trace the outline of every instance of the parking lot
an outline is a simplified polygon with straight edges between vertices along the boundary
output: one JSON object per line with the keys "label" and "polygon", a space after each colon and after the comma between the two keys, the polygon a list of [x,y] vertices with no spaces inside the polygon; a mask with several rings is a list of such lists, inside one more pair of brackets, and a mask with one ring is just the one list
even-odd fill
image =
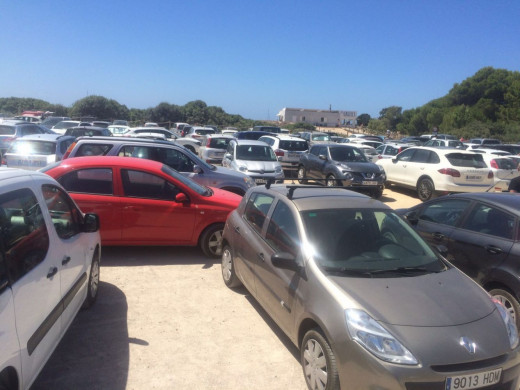
{"label": "parking lot", "polygon": [[[299,352],[245,289],[229,290],[222,281],[219,262],[206,258],[198,248],[170,247],[104,247],[102,257],[101,281],[98,300],[92,309],[80,313],[31,389],[162,389],[179,388],[204,389],[306,389],[305,382],[299,360]],[[420,202],[412,192],[385,190],[381,200],[393,208],[410,207]]]}

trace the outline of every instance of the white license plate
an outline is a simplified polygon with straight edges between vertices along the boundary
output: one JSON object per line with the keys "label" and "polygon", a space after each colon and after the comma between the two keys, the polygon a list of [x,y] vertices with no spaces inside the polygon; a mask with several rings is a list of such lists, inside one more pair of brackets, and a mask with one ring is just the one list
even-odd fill
{"label": "white license plate", "polygon": [[458,390],[475,389],[495,384],[500,381],[502,369],[500,368],[494,370],[473,374],[464,375],[446,378],[445,390]]}
{"label": "white license plate", "polygon": [[476,175],[467,175],[466,178],[466,180],[477,181],[478,181],[482,180],[482,176]]}
{"label": "white license plate", "polygon": [[265,179],[254,179],[255,183],[258,184],[264,184],[268,181]]}
{"label": "white license plate", "polygon": [[288,153],[288,157],[291,158],[298,158],[299,156],[299,154],[297,153]]}
{"label": "white license plate", "polygon": [[376,185],[379,183],[376,181],[362,181],[362,185]]}

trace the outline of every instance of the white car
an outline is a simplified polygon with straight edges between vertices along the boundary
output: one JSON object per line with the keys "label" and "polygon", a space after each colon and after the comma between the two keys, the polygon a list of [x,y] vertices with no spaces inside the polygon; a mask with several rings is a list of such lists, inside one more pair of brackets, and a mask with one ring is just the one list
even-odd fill
{"label": "white car", "polygon": [[419,198],[424,202],[439,193],[466,192],[482,192],[494,187],[494,174],[487,166],[481,154],[455,149],[443,149],[427,147],[410,147],[391,159],[381,159],[376,163],[384,168],[387,178],[387,184],[416,189]]}
{"label": "white car", "polygon": [[297,172],[301,155],[309,150],[308,145],[305,139],[285,134],[275,134],[262,136],[257,140],[267,143],[274,151],[284,170],[288,171],[292,174]]}
{"label": "white car", "polygon": [[89,307],[97,298],[101,249],[99,230],[99,220],[96,214],[83,214],[66,192],[54,179],[42,173],[10,168],[0,168],[0,175],[0,315],[0,388],[5,389],[28,389],[49,358],[82,306]]}
{"label": "white car", "polygon": [[185,137],[194,139],[198,140],[202,140],[206,135],[212,134],[216,134],[217,132],[213,128],[203,127],[194,126],[189,129],[187,133],[185,133]]}
{"label": "white car", "polygon": [[137,128],[132,128],[122,135],[125,135],[123,136],[144,138],[161,139],[174,142],[185,147],[194,153],[198,154],[201,141],[193,138],[185,137],[180,137],[173,132],[162,127],[139,127]]}
{"label": "white car", "polygon": [[488,166],[494,173],[494,190],[499,192],[508,191],[510,181],[520,175],[520,171],[518,169],[518,162],[508,156],[514,157],[509,153],[504,151],[492,149],[478,149],[472,149],[471,152],[482,154],[484,160]]}
{"label": "white car", "polygon": [[129,130],[130,130],[130,127],[126,125],[110,125],[106,128],[115,136],[121,135],[125,133]]}

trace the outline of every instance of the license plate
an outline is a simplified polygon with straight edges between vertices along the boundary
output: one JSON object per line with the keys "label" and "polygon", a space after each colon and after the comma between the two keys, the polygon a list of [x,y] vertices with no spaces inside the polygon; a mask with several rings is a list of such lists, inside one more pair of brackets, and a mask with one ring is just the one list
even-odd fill
{"label": "license plate", "polygon": [[254,179],[255,183],[258,184],[264,184],[268,181],[265,179]]}
{"label": "license plate", "polygon": [[482,178],[482,176],[476,175],[467,175],[466,178],[466,180],[476,181],[478,180],[479,182]]}
{"label": "license plate", "polygon": [[378,182],[376,181],[362,181],[362,185],[368,185],[373,186],[378,184]]}
{"label": "license plate", "polygon": [[295,153],[288,153],[288,157],[291,158],[298,158],[299,156],[299,154]]}
{"label": "license plate", "polygon": [[446,378],[445,390],[458,390],[475,389],[492,385],[497,383],[500,381],[502,369],[500,368],[498,369],[492,370],[475,374],[471,374],[451,377]]}

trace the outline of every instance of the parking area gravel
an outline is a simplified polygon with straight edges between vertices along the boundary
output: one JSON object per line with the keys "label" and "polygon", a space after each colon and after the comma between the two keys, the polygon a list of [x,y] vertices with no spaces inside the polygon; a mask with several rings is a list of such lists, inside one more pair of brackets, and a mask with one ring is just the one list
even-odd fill
{"label": "parking area gravel", "polygon": [[[169,389],[178,388],[203,389],[306,389],[297,349],[245,289],[229,290],[222,281],[219,261],[213,261],[205,257],[198,248],[170,247],[104,247],[102,257],[101,281],[98,300],[90,310],[81,311],[35,382],[31,389]],[[421,202],[411,192],[386,189],[381,200],[393,208],[410,207]]]}

